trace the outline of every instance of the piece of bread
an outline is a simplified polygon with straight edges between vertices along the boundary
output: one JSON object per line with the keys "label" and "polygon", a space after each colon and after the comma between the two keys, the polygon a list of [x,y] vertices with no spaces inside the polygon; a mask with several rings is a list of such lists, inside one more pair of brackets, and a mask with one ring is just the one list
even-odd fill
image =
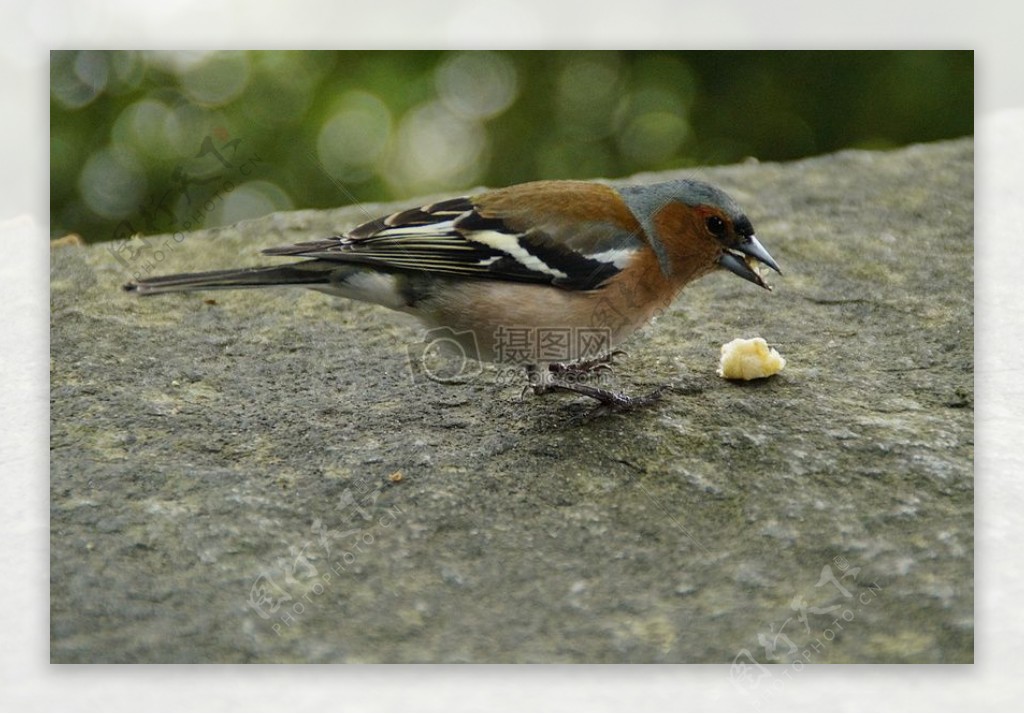
{"label": "piece of bread", "polygon": [[774,348],[770,348],[762,337],[749,339],[737,338],[722,346],[719,366],[717,372],[719,376],[732,380],[750,380],[764,378],[777,374],[785,367],[786,361]]}

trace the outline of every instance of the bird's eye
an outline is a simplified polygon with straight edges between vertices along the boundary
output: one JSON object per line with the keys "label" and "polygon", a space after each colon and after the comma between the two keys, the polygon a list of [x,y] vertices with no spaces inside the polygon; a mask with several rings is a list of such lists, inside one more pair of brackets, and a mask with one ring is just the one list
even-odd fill
{"label": "bird's eye", "polygon": [[706,221],[706,225],[709,231],[714,235],[719,237],[723,236],[726,230],[725,222],[719,216],[709,216]]}

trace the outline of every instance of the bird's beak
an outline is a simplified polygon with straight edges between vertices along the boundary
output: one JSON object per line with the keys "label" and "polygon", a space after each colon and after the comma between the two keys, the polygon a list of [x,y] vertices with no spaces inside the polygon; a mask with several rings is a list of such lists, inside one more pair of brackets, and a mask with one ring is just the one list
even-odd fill
{"label": "bird's beak", "polygon": [[763,278],[759,270],[759,263],[763,264],[780,274],[781,269],[755,236],[750,235],[735,246],[727,249],[718,259],[719,265],[737,275],[766,289],[771,290],[771,286]]}

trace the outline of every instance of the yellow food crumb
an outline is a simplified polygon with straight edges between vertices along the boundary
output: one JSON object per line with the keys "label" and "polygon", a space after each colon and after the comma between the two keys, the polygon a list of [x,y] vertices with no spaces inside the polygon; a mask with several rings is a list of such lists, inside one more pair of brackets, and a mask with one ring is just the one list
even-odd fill
{"label": "yellow food crumb", "polygon": [[785,367],[786,361],[774,348],[769,348],[765,340],[759,337],[750,339],[737,338],[722,346],[720,361],[717,374],[725,379],[738,380],[749,380],[769,377],[779,372]]}

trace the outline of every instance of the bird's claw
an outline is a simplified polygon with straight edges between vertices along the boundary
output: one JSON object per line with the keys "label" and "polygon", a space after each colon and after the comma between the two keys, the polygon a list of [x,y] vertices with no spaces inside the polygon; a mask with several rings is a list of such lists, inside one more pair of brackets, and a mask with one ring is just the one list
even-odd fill
{"label": "bird's claw", "polygon": [[549,371],[556,375],[561,374],[583,377],[611,371],[617,357],[628,355],[624,350],[615,350],[595,358],[569,363],[553,363],[549,365]]}
{"label": "bird's claw", "polygon": [[639,396],[631,396],[615,391],[588,384],[583,381],[586,377],[606,371],[610,371],[616,357],[627,355],[623,350],[615,350],[600,357],[575,363],[553,363],[549,365],[547,379],[543,379],[534,366],[528,366],[527,371],[529,382],[523,389],[520,400],[531,390],[536,396],[557,391],[579,394],[597,400],[598,405],[586,415],[588,420],[606,414],[630,411],[646,407],[659,401],[666,391],[680,391],[675,387],[668,384],[661,385],[647,394]]}
{"label": "bird's claw", "polygon": [[659,401],[665,392],[671,389],[671,385],[662,385],[647,394],[639,396],[630,396],[623,393],[579,383],[570,383],[552,382],[539,389],[535,389],[535,393],[539,394],[551,391],[560,391],[579,394],[595,399],[599,402],[598,406],[587,414],[587,420],[608,414],[631,411],[649,406]]}

